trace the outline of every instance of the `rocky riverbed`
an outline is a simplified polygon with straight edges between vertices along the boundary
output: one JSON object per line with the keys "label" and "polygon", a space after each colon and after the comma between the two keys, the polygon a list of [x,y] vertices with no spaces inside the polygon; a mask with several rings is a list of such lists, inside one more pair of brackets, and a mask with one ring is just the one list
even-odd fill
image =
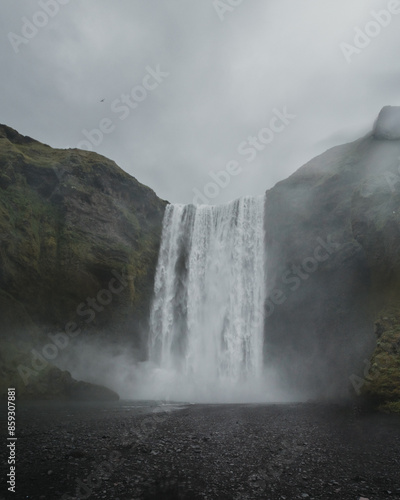
{"label": "rocky riverbed", "polygon": [[123,402],[72,405],[51,403],[20,405],[17,409],[16,494],[7,492],[5,480],[8,471],[5,428],[2,429],[2,488],[0,498],[43,500],[100,499],[115,500],[188,499],[230,500],[255,499],[328,499],[358,500],[363,497],[371,500],[400,499],[400,420],[398,416],[358,412],[354,407],[330,404],[222,405],[191,405]]}

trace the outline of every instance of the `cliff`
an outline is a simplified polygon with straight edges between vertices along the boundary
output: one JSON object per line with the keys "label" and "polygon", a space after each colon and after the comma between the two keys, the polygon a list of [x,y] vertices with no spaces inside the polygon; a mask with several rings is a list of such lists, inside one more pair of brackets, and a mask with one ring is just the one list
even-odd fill
{"label": "cliff", "polygon": [[[0,313],[2,320],[0,335],[9,370],[12,363],[9,358],[24,357],[26,366],[31,368],[31,346],[37,346],[38,351],[49,339],[49,333],[60,332],[59,342],[68,342],[79,335],[107,335],[109,341],[128,344],[137,349],[141,346],[149,309],[165,204],[154,192],[123,171],[113,162],[97,154],[74,149],[57,150],[22,135],[5,125],[0,125]],[[26,384],[21,384],[21,392],[26,391]],[[46,360],[51,358],[50,349]],[[8,368],[3,364],[3,373]]]}
{"label": "cliff", "polygon": [[309,162],[292,175],[267,192],[266,215],[269,297],[267,302],[266,343],[265,356],[272,363],[279,363],[288,386],[306,393],[329,397],[345,395],[348,391],[366,396],[380,404],[388,402],[394,407],[400,399],[400,253],[400,159],[400,108],[387,107],[382,110],[371,134],[352,143],[336,147]]}

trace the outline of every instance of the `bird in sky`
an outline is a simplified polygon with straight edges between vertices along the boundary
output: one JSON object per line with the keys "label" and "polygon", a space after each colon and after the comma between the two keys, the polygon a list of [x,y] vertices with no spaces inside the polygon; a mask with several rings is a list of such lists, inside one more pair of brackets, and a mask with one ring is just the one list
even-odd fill
{"label": "bird in sky", "polygon": [[106,100],[104,98],[100,100],[100,102],[104,102]]}

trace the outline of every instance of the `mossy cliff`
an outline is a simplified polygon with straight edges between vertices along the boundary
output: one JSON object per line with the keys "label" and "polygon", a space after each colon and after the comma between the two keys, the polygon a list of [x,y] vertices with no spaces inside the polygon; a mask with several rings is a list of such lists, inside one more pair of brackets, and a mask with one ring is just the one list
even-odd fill
{"label": "mossy cliff", "polygon": [[[399,352],[400,306],[400,136],[387,133],[382,112],[372,133],[352,143],[336,147],[316,158],[267,192],[266,223],[268,258],[269,307],[266,328],[266,357],[284,368],[284,380],[289,387],[307,394],[324,396],[353,394],[364,395],[378,404],[389,403],[393,409],[400,400],[400,356]],[[388,108],[392,119],[400,124],[400,108]],[[276,289],[280,289],[284,296],[277,295]]]}
{"label": "mossy cliff", "polygon": [[[140,347],[149,309],[165,204],[154,192],[123,171],[113,162],[97,154],[74,149],[57,150],[22,135],[7,126],[0,125],[0,286],[1,342],[11,342],[14,355],[26,355],[28,346],[48,340],[45,333],[59,331],[85,335],[99,335],[107,330],[108,341],[131,343],[136,348]],[[17,349],[17,341],[25,348]]]}

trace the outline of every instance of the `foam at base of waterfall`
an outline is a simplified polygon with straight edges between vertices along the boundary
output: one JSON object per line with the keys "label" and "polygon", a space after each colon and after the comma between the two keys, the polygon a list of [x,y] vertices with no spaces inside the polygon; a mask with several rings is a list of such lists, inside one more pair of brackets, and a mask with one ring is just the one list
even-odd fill
{"label": "foam at base of waterfall", "polygon": [[281,381],[276,372],[271,369],[265,368],[261,376],[254,380],[235,382],[227,380],[215,380],[205,384],[193,377],[183,377],[179,370],[162,368],[150,362],[141,363],[136,374],[136,384],[134,394],[135,399],[193,403],[264,403],[291,402],[300,400],[298,395],[290,394],[286,388],[282,386]]}

